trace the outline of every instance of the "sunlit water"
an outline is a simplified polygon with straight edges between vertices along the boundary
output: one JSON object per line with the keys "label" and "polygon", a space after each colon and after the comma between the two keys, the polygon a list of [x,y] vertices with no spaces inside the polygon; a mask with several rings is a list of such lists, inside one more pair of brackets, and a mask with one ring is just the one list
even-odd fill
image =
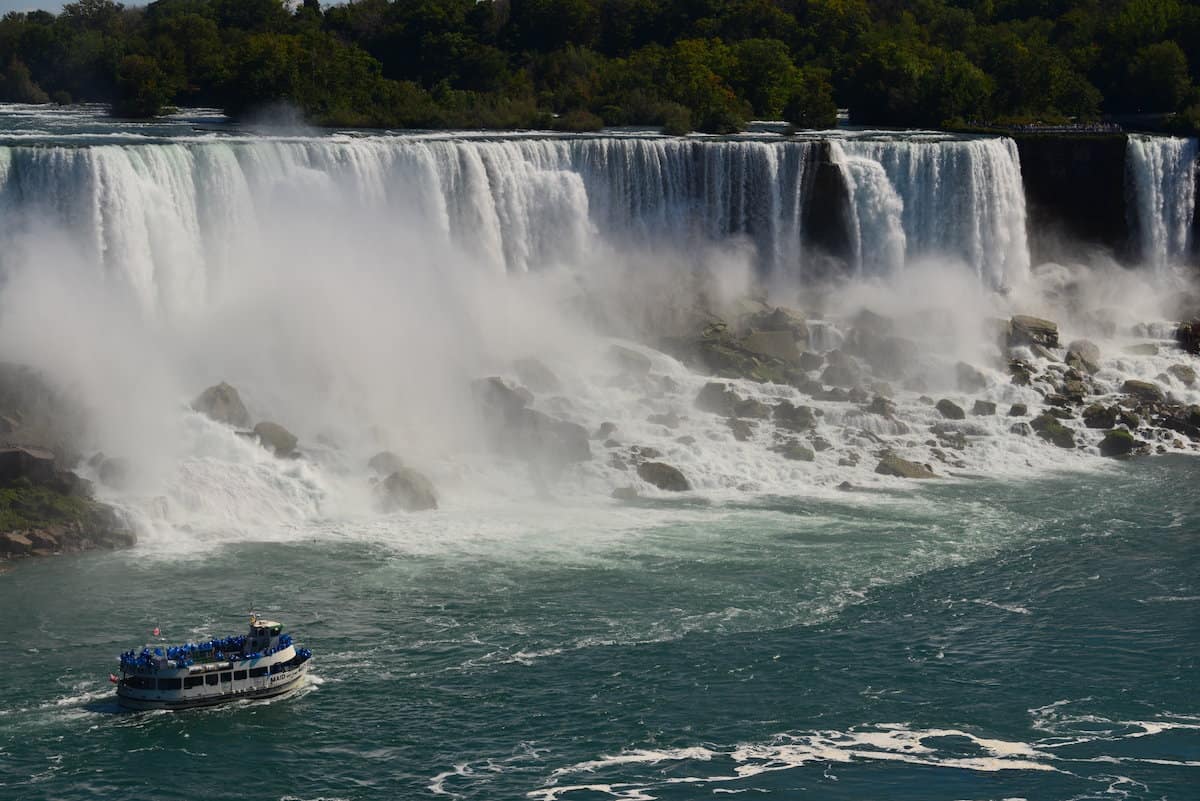
{"label": "sunlit water", "polygon": [[[178,558],[146,550],[18,563],[0,581],[0,797],[97,799],[196,794],[217,786],[243,798],[693,799],[765,791],[791,798],[1001,799],[1192,799],[1200,769],[1200,503],[1186,489],[1200,477],[1196,461],[1173,457],[1122,465],[1111,472],[1012,482],[971,481],[927,487],[914,495],[849,495],[837,502],[799,497],[711,507],[651,506],[661,524],[623,530],[618,512],[608,533],[570,530],[571,509],[541,510],[563,518],[560,531],[512,529],[507,542],[488,520],[463,525],[436,544],[412,536],[407,516],[364,531],[308,529],[288,543],[236,543]],[[106,677],[119,651],[143,640],[155,624],[175,640],[233,630],[250,604],[281,618],[315,654],[313,685],[292,698],[189,713],[119,713]]]}

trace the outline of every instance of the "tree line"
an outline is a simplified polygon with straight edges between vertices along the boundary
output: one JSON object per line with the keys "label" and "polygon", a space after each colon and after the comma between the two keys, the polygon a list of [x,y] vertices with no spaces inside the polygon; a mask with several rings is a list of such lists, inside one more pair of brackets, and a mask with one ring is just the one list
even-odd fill
{"label": "tree line", "polygon": [[112,0],[77,0],[59,12],[12,12],[0,19],[0,101],[40,103],[105,102],[118,117],[152,117],[172,106],[213,106],[239,117],[273,104],[288,103],[317,125],[384,128],[541,127],[586,130],[606,125],[655,125],[671,132],[740,130],[750,119],[784,119],[799,127],[831,127],[839,106],[849,108],[852,123],[894,126],[1004,125],[1093,121],[1106,114],[1165,114],[1180,130],[1200,127],[1200,5],[1180,0],[358,0],[327,6],[314,0],[165,0],[128,8]]}

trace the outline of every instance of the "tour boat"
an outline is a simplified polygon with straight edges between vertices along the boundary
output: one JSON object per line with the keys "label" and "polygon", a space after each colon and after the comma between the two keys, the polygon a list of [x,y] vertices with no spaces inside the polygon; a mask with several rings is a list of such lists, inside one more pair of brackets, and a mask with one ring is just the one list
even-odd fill
{"label": "tour boat", "polygon": [[301,686],[309,666],[312,651],[294,645],[291,634],[283,633],[282,624],[252,616],[248,634],[174,646],[150,644],[138,652],[131,650],[120,655],[120,678],[111,673],[110,680],[117,684],[118,702],[125,707],[142,710],[155,709],[178,710],[215,705],[241,699],[262,699],[283,695]]}

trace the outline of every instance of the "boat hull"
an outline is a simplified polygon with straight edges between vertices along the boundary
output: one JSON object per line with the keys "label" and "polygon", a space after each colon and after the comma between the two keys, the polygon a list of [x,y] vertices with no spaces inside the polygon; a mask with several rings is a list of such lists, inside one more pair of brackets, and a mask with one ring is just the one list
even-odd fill
{"label": "boat hull", "polygon": [[200,695],[189,697],[183,694],[177,697],[149,697],[159,693],[143,693],[120,686],[117,691],[117,700],[122,707],[133,710],[152,710],[161,709],[176,711],[216,706],[242,700],[258,700],[278,697],[297,690],[302,686],[307,675],[308,663],[306,662],[299,667],[280,677],[280,680],[262,686],[252,687],[221,693]]}

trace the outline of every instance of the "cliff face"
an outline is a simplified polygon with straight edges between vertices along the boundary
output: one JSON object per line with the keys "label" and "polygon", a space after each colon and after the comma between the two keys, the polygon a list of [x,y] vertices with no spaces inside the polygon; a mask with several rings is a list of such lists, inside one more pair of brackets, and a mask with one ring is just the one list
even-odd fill
{"label": "cliff face", "polygon": [[1102,245],[1120,256],[1129,256],[1133,250],[1127,202],[1126,174],[1127,140],[1125,136],[1018,135],[1013,137],[1018,148],[1029,216],[1030,245],[1034,262],[1055,258],[1061,253],[1063,240]]}
{"label": "cliff face", "polygon": [[820,147],[809,152],[806,173],[811,176],[806,182],[802,226],[807,247],[813,252],[831,258],[827,260],[815,259],[818,275],[822,262],[833,272],[833,261],[844,262],[849,261],[852,251],[850,236],[850,200],[846,177],[839,165],[831,159],[829,142],[823,142]]}

